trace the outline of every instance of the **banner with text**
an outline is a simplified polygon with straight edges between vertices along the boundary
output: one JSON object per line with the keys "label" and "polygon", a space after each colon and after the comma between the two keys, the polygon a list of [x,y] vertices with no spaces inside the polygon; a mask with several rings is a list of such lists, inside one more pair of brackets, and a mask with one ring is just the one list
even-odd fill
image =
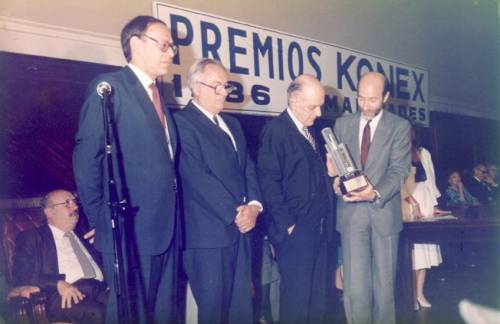
{"label": "banner with text", "polygon": [[192,96],[187,85],[187,70],[197,58],[208,57],[220,60],[229,72],[229,80],[237,88],[227,98],[226,110],[257,115],[277,115],[287,107],[286,90],[291,80],[303,73],[309,73],[317,77],[325,87],[326,93],[323,111],[325,117],[334,118],[343,114],[357,111],[357,82],[361,75],[369,71],[377,71],[383,73],[389,81],[391,97],[386,108],[423,126],[429,126],[428,95],[428,72],[424,69],[335,45],[220,17],[163,3],[153,2],[154,15],[165,22],[171,30],[174,43],[179,46],[179,52],[174,59],[171,71],[173,75],[172,82],[168,86],[173,88],[168,100],[170,105],[184,106]]}

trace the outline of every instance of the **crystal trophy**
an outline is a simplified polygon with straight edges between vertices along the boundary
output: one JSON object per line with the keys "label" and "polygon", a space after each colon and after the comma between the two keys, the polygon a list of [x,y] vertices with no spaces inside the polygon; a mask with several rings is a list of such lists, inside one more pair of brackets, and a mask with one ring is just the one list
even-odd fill
{"label": "crystal trophy", "polygon": [[340,179],[340,189],[343,195],[362,190],[368,185],[368,180],[362,170],[358,169],[352,158],[347,146],[343,143],[339,143],[338,139],[333,131],[330,127],[326,127],[321,132],[326,144],[325,145],[327,151],[332,158]]}

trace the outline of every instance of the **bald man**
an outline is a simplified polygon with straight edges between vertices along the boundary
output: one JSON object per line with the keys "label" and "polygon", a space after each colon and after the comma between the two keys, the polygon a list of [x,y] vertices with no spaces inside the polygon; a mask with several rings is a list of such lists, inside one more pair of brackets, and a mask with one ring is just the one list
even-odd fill
{"label": "bald man", "polygon": [[384,75],[374,72],[370,72],[363,75],[358,84],[358,100],[359,112],[339,118],[336,122],[335,131],[340,141],[347,145],[358,167],[362,168],[372,184],[361,191],[342,196],[337,177],[335,181],[335,193],[342,198],[337,201],[337,229],[341,234],[344,270],[344,305],[348,323],[395,323],[394,287],[399,233],[402,229],[400,195],[400,189],[410,170],[410,126],[407,121],[382,108],[389,98]]}
{"label": "bald man", "polygon": [[319,286],[326,287],[325,278],[317,274],[326,273],[323,267],[325,260],[319,257],[328,233],[333,230],[333,189],[325,167],[323,147],[312,128],[316,119],[321,116],[321,107],[324,102],[325,91],[319,81],[311,75],[301,75],[290,84],[287,91],[288,105],[287,109],[265,127],[261,135],[258,159],[258,172],[267,213],[266,217],[269,237],[275,249],[281,277],[280,288],[280,323],[309,323],[324,322],[324,313],[320,310],[325,301],[325,296],[315,289],[317,283],[322,282]]}
{"label": "bald man", "polygon": [[103,274],[97,262],[98,256],[93,248],[81,235],[76,229],[79,218],[77,200],[73,194],[65,190],[55,190],[45,195],[41,202],[42,211],[45,217],[45,223],[38,228],[21,233],[16,241],[16,250],[13,267],[13,280],[16,285],[29,285],[39,287],[47,297],[47,314],[50,322],[99,323],[104,323],[104,313],[108,295],[107,286],[103,281]]}

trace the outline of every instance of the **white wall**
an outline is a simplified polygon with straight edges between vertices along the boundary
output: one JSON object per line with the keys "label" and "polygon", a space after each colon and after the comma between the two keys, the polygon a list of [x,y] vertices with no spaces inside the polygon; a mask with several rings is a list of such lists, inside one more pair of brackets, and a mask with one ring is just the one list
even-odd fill
{"label": "white wall", "polygon": [[[451,112],[500,120],[500,6],[498,0],[264,0],[243,1],[215,0],[165,0],[164,2],[306,37],[332,43],[406,63],[427,68],[429,72],[430,110]],[[118,65],[124,64],[119,43],[119,34],[122,27],[129,19],[138,14],[152,14],[151,0],[3,0],[0,6],[0,50]]]}

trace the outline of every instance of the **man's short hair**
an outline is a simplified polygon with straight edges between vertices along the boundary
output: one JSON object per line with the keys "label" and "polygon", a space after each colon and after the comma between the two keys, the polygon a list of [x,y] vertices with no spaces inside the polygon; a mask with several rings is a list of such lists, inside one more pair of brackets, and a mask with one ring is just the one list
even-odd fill
{"label": "man's short hair", "polygon": [[40,206],[42,213],[45,208],[49,207],[51,201],[50,200],[51,194],[54,192],[52,191],[51,191],[42,196],[42,198],[40,200]]}
{"label": "man's short hair", "polygon": [[482,167],[486,168],[486,165],[482,162],[478,162],[480,163],[477,163],[474,165],[473,170],[479,170],[480,167]]}
{"label": "man's short hair", "polygon": [[121,35],[121,44],[123,52],[127,62],[130,62],[132,58],[131,55],[130,43],[130,39],[134,36],[141,36],[147,29],[150,25],[156,23],[160,23],[166,25],[163,21],[154,17],[150,16],[146,16],[138,16],[134,18],[127,23],[122,30]]}
{"label": "man's short hair", "polygon": [[203,58],[195,61],[190,68],[188,72],[188,85],[191,91],[192,91],[194,83],[201,81],[204,72],[206,67],[209,65],[216,65],[223,69],[223,70],[227,72],[227,70],[219,61],[209,58]]}

